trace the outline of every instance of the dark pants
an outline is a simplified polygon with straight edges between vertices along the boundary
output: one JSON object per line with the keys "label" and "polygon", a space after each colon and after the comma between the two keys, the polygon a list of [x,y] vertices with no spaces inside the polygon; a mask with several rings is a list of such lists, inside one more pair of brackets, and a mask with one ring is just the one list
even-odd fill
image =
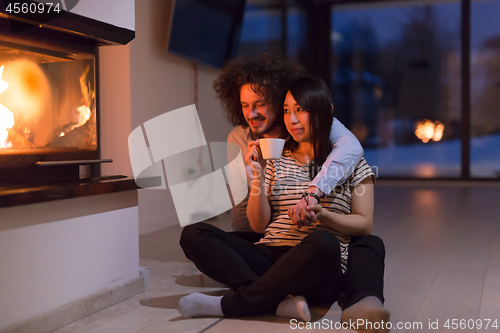
{"label": "dark pants", "polygon": [[[384,303],[383,289],[384,285],[385,253],[384,243],[378,236],[368,235],[369,236],[351,237],[347,267],[348,268],[343,278],[343,285],[342,292],[338,301],[340,308],[345,309],[367,296],[374,296],[378,298]],[[253,242],[259,241],[263,234],[248,232],[230,232],[240,238]]]}
{"label": "dark pants", "polygon": [[262,233],[251,232],[239,231],[235,231],[231,232],[228,232],[238,237],[239,238],[246,240],[252,243],[255,243],[260,241],[260,239],[264,237],[264,234]]}
{"label": "dark pants", "polygon": [[338,299],[342,286],[342,275],[340,261],[340,245],[334,234],[324,230],[318,230],[304,238],[301,243],[293,247],[277,247],[253,244],[206,223],[198,223],[184,228],[180,242],[186,257],[193,261],[198,269],[211,278],[232,288],[236,293],[222,297],[222,311],[226,317],[252,316],[275,313],[278,304],[288,295],[300,295],[305,297],[310,304],[332,304]]}
{"label": "dark pants", "polygon": [[344,309],[352,305],[367,296],[375,296],[384,304],[383,290],[384,286],[385,252],[384,242],[378,236],[368,235],[369,236],[352,237],[349,246],[347,268],[343,278],[343,287],[341,296],[339,298],[339,306]]}

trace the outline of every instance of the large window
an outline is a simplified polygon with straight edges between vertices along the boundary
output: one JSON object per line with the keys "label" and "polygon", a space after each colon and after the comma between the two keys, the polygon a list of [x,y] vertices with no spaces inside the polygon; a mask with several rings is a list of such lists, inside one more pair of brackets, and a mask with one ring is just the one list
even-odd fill
{"label": "large window", "polygon": [[264,51],[287,56],[291,61],[302,64],[313,74],[321,76],[330,86],[334,98],[336,117],[354,133],[364,146],[366,160],[377,169],[379,176],[385,178],[483,178],[487,179],[500,178],[500,56],[500,0],[438,0],[364,1],[248,0],[242,29],[240,55],[260,55]]}
{"label": "large window", "polygon": [[288,1],[288,6],[286,11],[287,23],[286,29],[287,31],[286,45],[287,53],[286,51],[287,57],[290,61],[303,65],[306,57],[307,47],[307,13],[305,7],[301,1],[293,0],[295,1]]}
{"label": "large window", "polygon": [[471,137],[470,141],[471,173],[472,177],[500,177],[500,18],[500,1],[473,1],[471,5]]}
{"label": "large window", "polygon": [[239,51],[239,56],[259,56],[266,52],[274,56],[286,56],[290,61],[304,65],[304,59],[307,54],[307,3],[303,0],[247,0],[242,27]]}
{"label": "large window", "polygon": [[262,54],[266,51],[272,54],[282,54],[285,37],[282,33],[282,26],[283,22],[282,15],[282,0],[267,1],[263,0],[248,0],[245,10],[242,27],[240,40],[239,55],[257,56]]}
{"label": "large window", "polygon": [[350,128],[364,146],[367,162],[378,168],[379,176],[404,176],[428,178],[433,177],[459,177],[461,149],[460,132],[461,110],[460,97],[460,5],[458,1],[435,4],[407,1],[403,4],[391,2],[386,4],[337,6],[332,7],[331,33],[333,57],[332,84],[337,117]]}

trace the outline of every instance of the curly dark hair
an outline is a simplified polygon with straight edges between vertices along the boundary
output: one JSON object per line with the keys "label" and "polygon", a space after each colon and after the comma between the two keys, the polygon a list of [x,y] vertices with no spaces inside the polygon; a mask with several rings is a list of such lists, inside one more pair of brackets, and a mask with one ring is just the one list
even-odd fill
{"label": "curly dark hair", "polygon": [[[282,112],[282,106],[289,86],[297,79],[305,74],[305,70],[301,67],[293,64],[282,58],[269,56],[267,53],[257,58],[246,57],[231,60],[225,64],[221,75],[214,81],[213,86],[217,94],[221,101],[226,116],[229,122],[236,126],[248,126],[247,122],[243,114],[240,101],[240,91],[242,86],[246,84],[251,84],[254,92],[263,94],[267,102],[273,106],[277,112]],[[281,113],[278,118],[283,122],[283,117]]]}

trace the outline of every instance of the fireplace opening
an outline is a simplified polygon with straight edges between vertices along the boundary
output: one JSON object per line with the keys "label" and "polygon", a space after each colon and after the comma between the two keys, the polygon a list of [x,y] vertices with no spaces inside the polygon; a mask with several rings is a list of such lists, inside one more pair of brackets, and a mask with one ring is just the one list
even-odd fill
{"label": "fireplace opening", "polygon": [[[63,44],[51,43],[33,39],[19,38],[8,36],[0,36],[0,186],[24,183],[32,183],[79,180],[81,171],[79,164],[85,165],[99,160],[98,125],[96,94],[96,48],[88,48],[87,52],[79,48],[69,48]],[[85,173],[94,177],[100,172],[95,166]]]}
{"label": "fireplace opening", "polygon": [[97,147],[97,139],[95,109],[94,55],[80,52],[71,54],[25,45],[4,42],[0,41],[0,154],[45,152],[71,150],[84,150],[95,151]]}
{"label": "fireplace opening", "polygon": [[[135,36],[135,31],[66,11],[50,21],[37,21],[37,17],[7,12],[0,0],[0,208],[127,190],[138,188],[133,180],[123,175],[101,176],[100,164],[113,162],[105,156],[101,157],[99,103],[99,48],[108,45],[127,45]],[[11,24],[15,22],[22,25],[23,29],[13,29]]]}

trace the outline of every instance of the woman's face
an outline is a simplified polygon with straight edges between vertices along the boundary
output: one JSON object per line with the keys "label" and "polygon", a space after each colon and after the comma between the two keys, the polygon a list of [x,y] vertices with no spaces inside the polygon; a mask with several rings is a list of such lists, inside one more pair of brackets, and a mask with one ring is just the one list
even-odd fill
{"label": "woman's face", "polygon": [[290,91],[288,91],[285,99],[284,106],[284,120],[286,127],[288,131],[296,142],[310,142],[310,133],[309,112],[302,108],[295,100]]}

